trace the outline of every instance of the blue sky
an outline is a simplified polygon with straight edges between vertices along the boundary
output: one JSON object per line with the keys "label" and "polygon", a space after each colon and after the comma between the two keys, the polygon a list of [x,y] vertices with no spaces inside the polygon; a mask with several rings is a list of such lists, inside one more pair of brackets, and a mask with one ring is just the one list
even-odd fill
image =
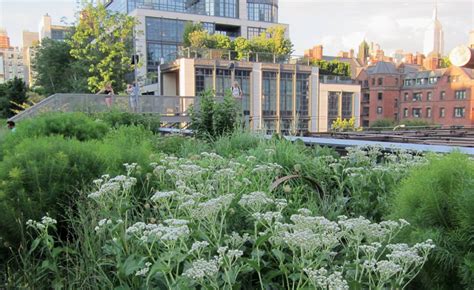
{"label": "blue sky", "polygon": [[[378,43],[389,54],[398,49],[414,52],[423,50],[423,33],[431,18],[435,0],[323,0],[279,0],[280,9],[279,18],[280,22],[290,24],[290,35],[295,46],[295,54],[302,54],[304,50],[316,44],[323,44],[326,55],[334,55],[340,50],[357,49],[358,44],[364,39]],[[74,19],[75,0],[0,0],[0,26],[6,28],[10,36],[13,45],[21,45],[21,30],[37,31],[41,16],[48,12],[52,17],[54,22],[59,23],[61,17],[66,17],[71,23]],[[443,26],[445,34],[445,50],[448,51],[458,45],[467,43],[469,30],[474,30],[474,0],[438,0],[439,18]]]}

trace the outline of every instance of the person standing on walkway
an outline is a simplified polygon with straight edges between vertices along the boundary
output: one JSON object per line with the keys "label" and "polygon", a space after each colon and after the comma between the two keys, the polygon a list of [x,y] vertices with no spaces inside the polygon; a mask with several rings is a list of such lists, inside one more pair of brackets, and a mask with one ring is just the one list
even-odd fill
{"label": "person standing on walkway", "polygon": [[106,105],[110,108],[111,107],[113,102],[112,99],[114,95],[114,91],[110,82],[106,84],[104,88],[97,93],[97,95],[101,94],[105,94],[106,95],[105,100]]}
{"label": "person standing on walkway", "polygon": [[132,112],[137,113],[139,109],[139,101],[140,89],[136,82],[132,83],[134,84],[128,86],[127,91],[127,92],[129,95],[129,104],[132,111]]}
{"label": "person standing on walkway", "polygon": [[238,123],[241,123],[242,125],[243,119],[243,94],[242,90],[239,85],[237,81],[234,81],[231,88],[231,93],[236,103],[237,117]]}

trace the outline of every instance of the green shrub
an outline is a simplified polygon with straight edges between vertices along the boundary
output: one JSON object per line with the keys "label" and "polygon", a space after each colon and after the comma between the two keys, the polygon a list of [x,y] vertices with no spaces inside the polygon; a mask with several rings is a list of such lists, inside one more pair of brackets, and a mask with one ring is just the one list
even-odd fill
{"label": "green shrub", "polygon": [[191,129],[194,130],[195,135],[200,138],[215,139],[216,137],[231,133],[235,128],[237,117],[237,109],[235,101],[229,91],[227,91],[222,101],[223,102],[217,102],[213,91],[204,91],[199,98],[199,108],[192,107],[190,111],[191,121]]}
{"label": "green shrub", "polygon": [[102,174],[106,169],[103,162],[98,158],[94,144],[82,143],[76,140],[67,140],[60,136],[24,138],[4,159],[0,164],[0,236],[11,244],[16,244],[19,240],[18,221],[22,224],[28,219],[38,218],[48,213],[52,216],[56,216],[61,213],[60,207],[68,203],[69,196],[77,194],[78,190]]}
{"label": "green shrub", "polygon": [[167,136],[160,136],[157,140],[157,141],[156,147],[159,152],[167,153],[166,154],[178,156],[182,147],[190,138],[180,135],[169,135]]}
{"label": "green shrub", "polygon": [[263,142],[262,137],[252,133],[244,131],[234,131],[234,133],[230,135],[223,136],[219,138],[213,142],[213,146],[215,149],[216,153],[222,156],[235,156],[240,155],[249,150],[257,147],[260,142]]}
{"label": "green shrub", "polygon": [[129,112],[125,112],[116,110],[109,111],[92,115],[94,117],[103,121],[110,126],[116,128],[123,126],[141,125],[150,131],[157,132],[160,127],[160,118],[156,115],[151,115],[138,114]]}
{"label": "green shrub", "polygon": [[382,120],[377,120],[373,122],[370,124],[370,128],[385,128],[389,129],[394,127],[395,125],[396,127],[396,121],[391,119],[380,119]]}
{"label": "green shrub", "polygon": [[437,246],[420,280],[424,289],[462,289],[474,285],[473,269],[474,259],[473,255],[474,247],[474,162],[466,156],[460,153],[452,153],[443,157],[432,156],[428,164],[413,170],[410,175],[402,184],[396,195],[392,209],[394,217],[404,218],[412,224],[411,231],[406,234],[414,240],[419,237],[432,238]]}

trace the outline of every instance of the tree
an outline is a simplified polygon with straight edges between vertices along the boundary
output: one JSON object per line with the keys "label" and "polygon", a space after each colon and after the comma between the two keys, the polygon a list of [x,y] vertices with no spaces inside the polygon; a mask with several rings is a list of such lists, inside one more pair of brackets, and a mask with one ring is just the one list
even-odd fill
{"label": "tree", "polygon": [[13,110],[21,110],[21,107],[15,104],[23,105],[27,100],[27,94],[26,96],[27,88],[25,82],[21,79],[15,77],[14,79],[10,80],[4,84],[0,85],[0,117],[5,118],[9,118],[15,115],[14,114]]}
{"label": "tree", "polygon": [[190,40],[190,34],[196,31],[204,31],[204,29],[201,23],[199,23],[187,22],[184,28],[183,39],[183,43],[184,47],[188,47],[192,46]]}
{"label": "tree", "polygon": [[34,59],[33,68],[36,74],[36,85],[41,87],[44,89],[44,93],[49,96],[55,93],[76,93],[87,92],[87,71],[81,61],[76,59],[71,56],[70,51],[71,48],[68,42],[57,41],[47,38],[42,41],[42,45],[38,48]]}
{"label": "tree", "polygon": [[109,12],[102,4],[95,7],[88,5],[82,13],[74,33],[69,43],[71,47],[71,55],[75,58],[83,61],[88,69],[88,86],[91,91],[97,91],[104,87],[107,83],[111,83],[117,92],[125,88],[125,75],[133,70],[131,59],[133,51],[133,37],[136,20],[132,17],[125,14]]}
{"label": "tree", "polygon": [[440,61],[440,68],[447,68],[451,66],[452,65],[450,59],[449,61],[449,57],[443,57]]}
{"label": "tree", "polygon": [[326,75],[346,76],[350,76],[351,75],[350,64],[346,63],[336,60],[329,61],[323,60],[313,60],[312,65],[319,67],[320,71],[321,74]]}

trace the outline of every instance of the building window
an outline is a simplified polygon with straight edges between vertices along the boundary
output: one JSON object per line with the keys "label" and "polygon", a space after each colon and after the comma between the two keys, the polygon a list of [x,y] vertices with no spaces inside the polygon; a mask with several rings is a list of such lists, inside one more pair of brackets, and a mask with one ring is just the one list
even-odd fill
{"label": "building window", "polygon": [[276,111],[277,105],[276,107],[277,85],[277,73],[275,72],[263,71],[263,91],[262,110],[263,110],[262,114],[265,116],[276,116]]}
{"label": "building window", "polygon": [[198,94],[204,92],[204,91],[213,89],[213,71],[212,69],[202,68],[196,68],[195,73],[195,90],[196,94]]}
{"label": "building window", "polygon": [[440,118],[444,118],[445,116],[445,108],[440,108]]}
{"label": "building window", "polygon": [[416,85],[421,85],[422,81],[422,79],[418,79],[420,78],[416,79]]}
{"label": "building window", "polygon": [[429,80],[429,84],[433,84],[437,83],[438,79],[437,77],[430,77]]}
{"label": "building window", "polygon": [[293,106],[293,74],[291,73],[281,73],[280,76],[280,115],[283,117],[290,117],[292,116]]}
{"label": "building window", "polygon": [[309,114],[308,110],[309,100],[309,79],[310,75],[306,74],[298,73],[296,76],[296,113],[301,117],[307,117]]}
{"label": "building window", "polygon": [[364,80],[364,87],[368,87],[368,80]]}
{"label": "building window", "polygon": [[[273,22],[277,22],[278,8],[276,5],[264,3],[249,3],[247,4],[248,14],[248,19],[252,21]],[[253,0],[251,1],[247,1],[250,2],[262,2],[260,1]]]}
{"label": "building window", "polygon": [[404,93],[404,101],[408,101],[409,94],[408,93]]}
{"label": "building window", "polygon": [[216,29],[215,28],[215,24],[213,23],[206,22],[202,23],[202,25],[203,29],[207,31],[211,35],[215,33]]}
{"label": "building window", "polygon": [[404,80],[404,86],[410,86],[411,85],[411,81],[409,79],[405,79],[407,80]]}
{"label": "building window", "polygon": [[432,109],[431,108],[427,108],[426,115],[427,118],[431,118],[432,116]]}
{"label": "building window", "polygon": [[413,102],[420,101],[422,101],[422,93],[414,93],[413,98]]}
{"label": "building window", "polygon": [[464,118],[465,116],[465,108],[463,107],[458,107],[454,108],[454,117],[457,118]]}
{"label": "building window", "polygon": [[336,92],[329,92],[328,97],[328,125],[329,129],[331,127],[333,122],[339,117],[339,101],[340,93]]}
{"label": "building window", "polygon": [[443,90],[440,94],[440,100],[444,100],[446,95],[446,92],[444,91]]}
{"label": "building window", "polygon": [[216,96],[220,96],[223,97],[227,91],[231,89],[231,71],[227,69],[217,69],[216,72],[216,89],[215,87],[216,92]]}
{"label": "building window", "polygon": [[383,108],[380,106],[378,106],[377,109],[377,114],[380,115],[383,113]]}
{"label": "building window", "polygon": [[419,108],[413,108],[412,111],[412,116],[415,118],[421,118],[422,116],[422,110]]}
{"label": "building window", "polygon": [[342,119],[348,119],[352,118],[352,107],[353,93],[347,92],[343,92],[342,95],[342,111],[341,116],[342,114]]}
{"label": "building window", "polygon": [[455,99],[458,100],[462,100],[466,99],[466,90],[458,90],[456,91],[455,92]]}
{"label": "building window", "polygon": [[380,87],[381,86],[383,85],[383,78],[378,78],[377,83]]}
{"label": "building window", "polygon": [[242,91],[242,104],[244,115],[249,115],[250,113],[250,76],[251,72],[250,71],[242,70],[236,70],[234,79],[239,85]]}
{"label": "building window", "polygon": [[404,108],[403,113],[403,117],[407,118],[408,116],[408,108]]}
{"label": "building window", "polygon": [[372,85],[375,85],[375,78],[372,78]]}
{"label": "building window", "polygon": [[381,92],[379,92],[377,97],[378,101],[382,101],[383,99],[383,93]]}
{"label": "building window", "polygon": [[247,30],[247,37],[248,39],[252,39],[252,38],[260,36],[260,34],[267,32],[265,28],[253,27],[248,27]]}
{"label": "building window", "polygon": [[428,92],[427,95],[427,100],[430,101],[432,100],[432,92]]}

